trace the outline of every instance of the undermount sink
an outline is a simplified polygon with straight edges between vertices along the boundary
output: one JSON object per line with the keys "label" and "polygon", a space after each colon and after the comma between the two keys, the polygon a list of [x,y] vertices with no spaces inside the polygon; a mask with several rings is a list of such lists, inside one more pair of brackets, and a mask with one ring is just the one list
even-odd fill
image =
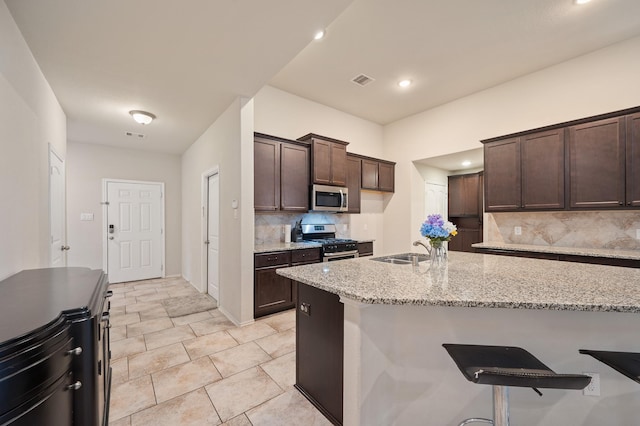
{"label": "undermount sink", "polygon": [[429,258],[428,255],[423,254],[411,253],[402,253],[404,254],[399,254],[380,257],[369,259],[372,260],[387,263],[396,264],[400,264],[404,265],[412,263],[412,257],[417,256],[419,262],[425,261]]}

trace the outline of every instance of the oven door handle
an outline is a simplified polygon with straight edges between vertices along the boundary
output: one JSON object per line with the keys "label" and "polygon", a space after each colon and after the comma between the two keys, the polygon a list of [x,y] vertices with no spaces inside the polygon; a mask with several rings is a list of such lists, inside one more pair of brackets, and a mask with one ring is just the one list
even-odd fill
{"label": "oven door handle", "polygon": [[357,258],[358,256],[358,250],[354,250],[352,251],[345,251],[333,253],[325,253],[323,256],[325,259],[341,257],[352,257]]}

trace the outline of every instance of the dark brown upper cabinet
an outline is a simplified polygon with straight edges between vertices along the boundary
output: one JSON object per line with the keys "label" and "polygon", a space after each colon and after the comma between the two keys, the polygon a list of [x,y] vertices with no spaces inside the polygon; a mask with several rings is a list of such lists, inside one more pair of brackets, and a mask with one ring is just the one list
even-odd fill
{"label": "dark brown upper cabinet", "polygon": [[347,154],[347,177],[348,199],[348,213],[360,213],[360,207],[361,173],[361,159],[353,155]]}
{"label": "dark brown upper cabinet", "polygon": [[484,149],[484,171],[485,209],[487,212],[498,211],[512,211],[519,210],[521,205],[521,174],[520,151],[520,143],[519,138],[511,138],[485,144]]}
{"label": "dark brown upper cabinet", "polygon": [[342,186],[346,186],[347,178],[347,164],[346,147],[349,143],[311,133],[297,139],[301,141],[311,142],[311,166],[312,180],[314,184],[318,184]]}
{"label": "dark brown upper cabinet", "polygon": [[394,192],[394,183],[395,163],[366,157],[362,157],[362,189],[386,192]]}
{"label": "dark brown upper cabinet", "polygon": [[525,135],[520,138],[522,193],[521,208],[526,209],[536,210],[553,209],[563,209],[565,205],[565,142],[563,128],[549,131]]}
{"label": "dark brown upper cabinet", "polygon": [[527,210],[564,210],[631,208],[640,207],[640,106],[630,109],[609,113],[483,141],[485,158],[485,208],[487,212]]}
{"label": "dark brown upper cabinet", "polygon": [[626,158],[627,162],[626,169],[626,200],[627,206],[634,207],[640,207],[640,113],[626,116],[626,128],[627,132],[626,141]]}
{"label": "dark brown upper cabinet", "polygon": [[481,173],[474,173],[470,174],[448,176],[448,217],[476,217],[482,215],[482,200]]}
{"label": "dark brown upper cabinet", "polygon": [[569,141],[568,147],[570,178],[570,207],[575,208],[607,208],[623,206],[625,201],[625,117],[616,117],[568,127]]}
{"label": "dark brown upper cabinet", "polygon": [[565,158],[564,129],[555,129],[489,143],[485,144],[485,211],[549,210],[565,208]]}
{"label": "dark brown upper cabinet", "polygon": [[307,144],[263,134],[255,133],[254,138],[254,210],[259,211],[282,211],[305,212],[309,211],[309,148]]}

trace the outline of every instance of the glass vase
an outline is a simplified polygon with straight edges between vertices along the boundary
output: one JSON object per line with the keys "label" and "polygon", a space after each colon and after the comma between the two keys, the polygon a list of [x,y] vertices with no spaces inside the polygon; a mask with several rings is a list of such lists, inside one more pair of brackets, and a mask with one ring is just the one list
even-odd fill
{"label": "glass vase", "polygon": [[437,266],[444,265],[447,260],[447,254],[445,245],[443,241],[435,240],[431,240],[430,243],[432,248],[430,255],[430,262],[432,266]]}

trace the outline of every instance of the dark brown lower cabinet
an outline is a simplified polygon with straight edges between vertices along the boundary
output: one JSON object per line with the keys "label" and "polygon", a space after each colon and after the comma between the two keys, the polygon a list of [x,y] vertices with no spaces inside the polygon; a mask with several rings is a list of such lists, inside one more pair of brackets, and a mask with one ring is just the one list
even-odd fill
{"label": "dark brown lower cabinet", "polygon": [[374,255],[373,254],[373,242],[359,242],[358,245],[358,251],[359,257],[370,256]]}
{"label": "dark brown lower cabinet", "polygon": [[451,251],[475,252],[477,250],[472,247],[472,244],[482,242],[482,223],[479,217],[457,218],[450,218],[448,219],[457,226],[458,235],[452,237],[448,244],[448,250]]}
{"label": "dark brown lower cabinet", "polygon": [[290,266],[291,260],[291,253],[287,251],[262,254],[256,254],[254,259],[255,263],[254,282],[254,317],[259,317],[294,307],[295,303],[291,280],[276,274],[276,269]]}
{"label": "dark brown lower cabinet", "polygon": [[485,248],[480,248],[476,249],[477,253],[529,258],[572,262],[593,264],[636,268],[640,268],[640,260],[631,259],[615,258],[592,256],[587,256],[568,254],[561,254],[542,252],[535,252],[505,249]]}
{"label": "dark brown lower cabinet", "polygon": [[292,280],[276,274],[276,269],[281,268],[321,262],[321,248],[310,248],[297,250],[254,254],[254,318],[275,313],[295,307],[297,298],[297,290]]}
{"label": "dark brown lower cabinet", "polygon": [[344,341],[344,307],[337,295],[325,291],[299,282],[295,282],[298,292],[298,299],[296,317],[296,388],[335,425],[341,425],[343,420],[343,375]]}

